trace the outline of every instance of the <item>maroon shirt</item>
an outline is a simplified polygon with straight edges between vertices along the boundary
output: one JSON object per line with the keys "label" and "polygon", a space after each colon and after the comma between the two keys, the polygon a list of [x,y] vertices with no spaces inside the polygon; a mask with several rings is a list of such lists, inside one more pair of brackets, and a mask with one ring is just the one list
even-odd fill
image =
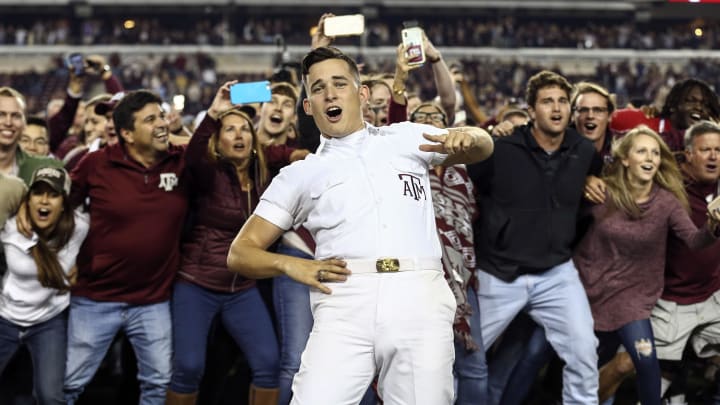
{"label": "maroon shirt", "polygon": [[705,226],[699,229],[693,224],[688,214],[674,195],[655,185],[648,201],[640,205],[644,215],[635,221],[619,209],[611,209],[610,196],[606,197],[606,203],[592,207],[591,211],[594,221],[577,248],[573,258],[588,296],[595,323],[595,331],[613,331],[633,321],[649,318],[652,310],[663,289],[667,240],[669,233],[673,233],[692,248],[700,248],[713,242],[714,238]]}
{"label": "maroon shirt", "polygon": [[89,196],[90,229],[77,259],[78,279],[71,293],[97,301],[120,302],[135,305],[151,304],[169,300],[172,283],[178,270],[180,257],[179,246],[180,236],[187,210],[186,180],[181,177],[185,166],[184,149],[171,146],[167,155],[150,168],[146,168],[131,158],[122,145],[116,144],[86,155],[71,173],[72,181],[71,201],[76,204],[82,203]]}
{"label": "maroon shirt", "polygon": [[[665,288],[662,295],[663,299],[675,302],[681,305],[689,305],[705,301],[720,289],[720,240],[709,246],[698,250],[690,250],[683,242],[673,235],[668,239],[667,262],[665,272]],[[697,227],[703,226],[707,221],[707,205],[706,198],[709,194],[714,197],[718,195],[718,182],[707,184],[694,182],[686,173],[686,189],[691,208],[691,218]]]}

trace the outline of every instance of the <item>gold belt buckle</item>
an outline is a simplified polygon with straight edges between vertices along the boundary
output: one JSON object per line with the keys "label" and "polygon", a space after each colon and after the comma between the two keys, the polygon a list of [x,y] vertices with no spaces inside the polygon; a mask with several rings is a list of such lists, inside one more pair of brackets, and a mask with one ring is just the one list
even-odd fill
{"label": "gold belt buckle", "polygon": [[398,272],[400,270],[399,261],[397,258],[383,258],[376,261],[376,271],[382,273]]}

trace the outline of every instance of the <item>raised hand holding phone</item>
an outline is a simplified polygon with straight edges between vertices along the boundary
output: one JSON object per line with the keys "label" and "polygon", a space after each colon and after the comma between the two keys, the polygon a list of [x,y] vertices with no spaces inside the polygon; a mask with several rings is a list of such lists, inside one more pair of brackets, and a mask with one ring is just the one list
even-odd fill
{"label": "raised hand holding phone", "polygon": [[216,120],[220,114],[234,107],[230,100],[230,87],[238,82],[235,80],[226,82],[218,89],[214,98],[210,106],[207,111],[208,116]]}

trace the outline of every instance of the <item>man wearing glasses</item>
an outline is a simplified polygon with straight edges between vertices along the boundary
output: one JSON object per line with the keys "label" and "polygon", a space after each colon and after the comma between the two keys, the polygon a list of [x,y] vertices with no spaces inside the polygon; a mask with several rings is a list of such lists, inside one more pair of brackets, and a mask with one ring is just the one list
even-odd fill
{"label": "man wearing glasses", "polygon": [[611,116],[615,109],[615,103],[606,89],[594,83],[586,82],[580,82],[575,87],[571,103],[573,114],[573,120],[577,131],[582,135],[592,141],[596,149],[605,160],[610,156],[611,150],[612,136],[610,132],[610,128]]}
{"label": "man wearing glasses", "polygon": [[37,156],[49,156],[50,152],[48,128],[45,120],[39,117],[28,117],[26,123],[25,129],[21,135],[19,142],[19,145],[23,151],[29,154]]}

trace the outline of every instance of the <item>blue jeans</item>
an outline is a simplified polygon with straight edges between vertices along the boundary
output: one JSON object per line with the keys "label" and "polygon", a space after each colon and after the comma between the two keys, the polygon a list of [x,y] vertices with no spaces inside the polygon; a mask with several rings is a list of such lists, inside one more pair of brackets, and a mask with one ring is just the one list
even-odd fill
{"label": "blue jeans", "polygon": [[615,355],[620,344],[624,346],[632,360],[637,374],[636,385],[641,405],[661,405],[661,376],[659,362],[657,358],[650,319],[643,319],[628,323],[614,332],[597,332],[600,343],[599,350],[600,366],[611,360]]}
{"label": "blue jeans", "polygon": [[478,294],[480,306],[483,341],[486,346],[490,346],[521,310],[525,310],[545,330],[548,340],[566,365],[563,371],[563,404],[597,405],[598,398],[597,340],[593,331],[593,320],[586,294],[571,260],[540,273],[523,275],[511,282],[505,282],[483,271],[478,271],[479,285]]}
{"label": "blue jeans", "polygon": [[[310,306],[309,287],[283,275],[273,279],[273,301],[279,328],[280,340],[279,405],[289,405],[292,395],[292,381],[300,366],[300,357],[307,343],[313,324],[313,319]],[[276,253],[307,259],[314,259],[300,250],[280,244]]]}
{"label": "blue jeans", "polygon": [[488,374],[487,363],[485,357],[485,350],[482,339],[480,312],[478,303],[477,294],[472,287],[468,287],[467,292],[467,299],[472,309],[472,313],[469,320],[471,334],[475,343],[479,346],[478,350],[470,352],[466,350],[463,344],[455,340],[455,355],[454,372],[458,382],[455,405],[487,404]]}
{"label": "blue jeans", "polygon": [[218,312],[224,326],[248,360],[252,374],[252,384],[262,388],[276,388],[278,381],[278,353],[277,340],[268,311],[257,289],[253,288],[235,293],[224,293],[214,292],[185,281],[175,282],[172,303],[173,337],[174,344],[173,373],[170,385],[171,390],[180,393],[191,393],[197,391],[204,372],[208,335],[213,319]]}
{"label": "blue jeans", "polygon": [[141,392],[139,405],[164,405],[167,387],[170,381],[171,371],[172,329],[169,301],[148,305],[131,305],[126,303],[94,301],[83,297],[72,297],[68,325],[68,347],[66,371],[64,384],[65,398],[69,405],[73,405],[96,372],[109,347],[118,331],[123,330],[134,350],[138,364],[138,377]]}
{"label": "blue jeans", "polygon": [[62,391],[67,349],[67,311],[62,313],[44,322],[27,327],[17,325],[3,318],[0,318],[0,374],[4,370],[11,359],[21,345],[26,345],[30,354],[33,365],[33,374],[34,393],[38,404],[65,404]]}
{"label": "blue jeans", "polygon": [[542,367],[552,359],[554,352],[545,337],[544,330],[525,314],[521,312],[506,330],[490,364],[489,394],[490,398],[488,404],[512,405],[522,403],[528,395],[537,376]]}

